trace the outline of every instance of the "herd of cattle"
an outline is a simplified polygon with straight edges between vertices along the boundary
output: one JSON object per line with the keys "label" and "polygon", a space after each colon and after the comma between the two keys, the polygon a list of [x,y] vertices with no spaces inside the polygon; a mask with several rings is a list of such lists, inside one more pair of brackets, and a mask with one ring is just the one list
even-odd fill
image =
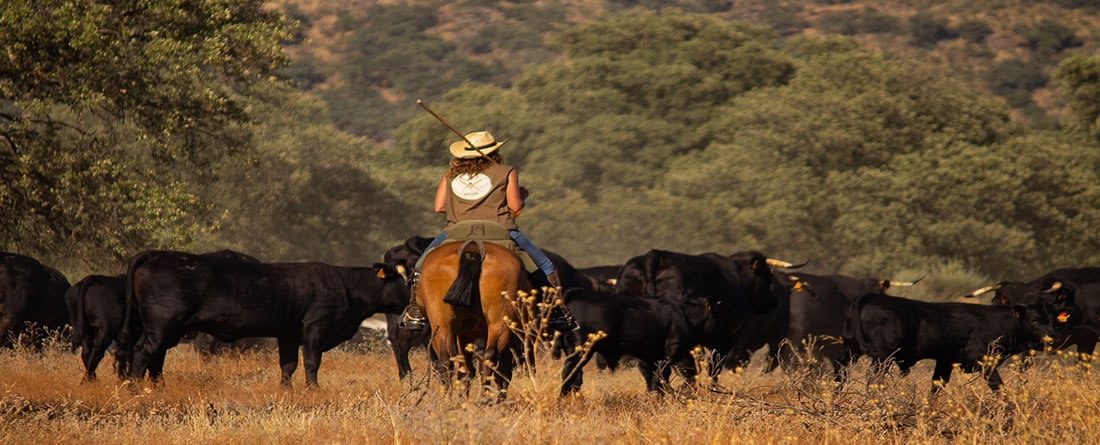
{"label": "herd of cattle", "polygon": [[[1100,268],[1059,269],[1029,282],[1004,282],[969,293],[967,298],[993,292],[992,305],[924,302],[886,295],[889,287],[914,283],[801,273],[798,266],[754,252],[692,255],[654,249],[621,265],[576,269],[560,256],[547,252],[560,274],[563,300],[579,327],[561,334],[558,346],[570,352],[598,331],[605,337],[592,346],[593,354],[572,354],[564,359],[562,394],[580,390],[585,362],[594,356],[614,370],[625,355],[635,359],[649,390],[663,391],[674,363],[690,382],[697,373],[689,353],[699,345],[720,353],[718,365],[728,368],[742,366],[754,352],[768,345],[766,371],[795,358],[794,345],[812,344],[815,357],[832,365],[836,378],[843,382],[850,364],[865,355],[879,368],[895,362],[904,375],[920,359],[936,360],[933,380],[947,382],[956,363],[966,372],[981,371],[994,391],[1002,384],[995,365],[1007,356],[1050,345],[1059,348],[1077,344],[1078,352],[1091,354],[1100,335]],[[355,335],[364,319],[376,313],[387,313],[388,333],[402,379],[410,371],[408,349],[427,342],[428,332],[399,329],[398,315],[409,300],[407,273],[431,239],[416,236],[384,253],[383,261],[370,267],[341,267],[318,263],[263,263],[248,255],[226,250],[202,254],[149,250],[132,257],[123,276],[90,275],[71,286],[61,273],[27,256],[0,252],[0,345],[8,345],[30,324],[51,328],[72,325],[72,349],[81,348],[86,380],[95,379],[97,366],[111,344],[115,345],[116,372],[124,379],[158,378],[163,370],[166,352],[188,335],[200,331],[225,342],[246,337],[272,337],[277,340],[282,384],[289,384],[301,350],[307,385],[316,385],[322,353]]]}

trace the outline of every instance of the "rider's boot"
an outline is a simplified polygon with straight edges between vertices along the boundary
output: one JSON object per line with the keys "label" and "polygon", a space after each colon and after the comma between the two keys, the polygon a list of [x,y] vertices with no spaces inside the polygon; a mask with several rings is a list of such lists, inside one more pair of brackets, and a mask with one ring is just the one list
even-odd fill
{"label": "rider's boot", "polygon": [[[558,308],[561,310],[555,310],[551,312],[551,316],[547,322],[549,328],[562,331],[567,331],[575,329],[578,327],[566,306],[563,304]],[[565,289],[563,289],[556,269],[553,272],[546,277],[551,287],[555,289],[559,292],[558,297],[561,298]]]}
{"label": "rider's boot", "polygon": [[426,317],[422,313],[420,308],[417,303],[416,294],[419,282],[420,274],[420,270],[414,270],[410,286],[410,303],[405,309],[402,314],[402,318],[399,324],[400,327],[411,330],[420,330],[424,329],[427,321]]}
{"label": "rider's boot", "polygon": [[557,270],[555,270],[546,277],[551,287],[560,290],[558,291],[563,291],[561,283],[558,274]]}

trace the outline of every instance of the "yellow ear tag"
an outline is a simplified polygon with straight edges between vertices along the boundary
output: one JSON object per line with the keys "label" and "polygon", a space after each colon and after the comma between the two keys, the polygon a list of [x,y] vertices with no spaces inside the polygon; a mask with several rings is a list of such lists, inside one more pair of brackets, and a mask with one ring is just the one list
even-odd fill
{"label": "yellow ear tag", "polygon": [[385,269],[378,269],[376,273],[376,274],[379,278],[384,279],[386,278],[386,274],[384,270]]}
{"label": "yellow ear tag", "polygon": [[793,287],[794,290],[799,291],[801,290],[803,286],[803,282],[799,281]]}
{"label": "yellow ear tag", "polygon": [[1057,316],[1058,321],[1062,323],[1067,323],[1070,317],[1069,314],[1065,312],[1063,312]]}

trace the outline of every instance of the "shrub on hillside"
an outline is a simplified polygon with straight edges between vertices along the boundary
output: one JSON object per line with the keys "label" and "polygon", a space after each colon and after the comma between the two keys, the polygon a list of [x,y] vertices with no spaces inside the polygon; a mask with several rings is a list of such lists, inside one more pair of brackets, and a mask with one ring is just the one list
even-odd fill
{"label": "shrub on hillside", "polygon": [[887,14],[878,12],[872,8],[867,8],[864,12],[860,21],[860,30],[865,33],[893,33],[897,32],[902,28],[901,24],[901,20],[897,17]]}
{"label": "shrub on hillside", "polygon": [[909,20],[909,29],[915,45],[926,48],[935,46],[939,41],[956,37],[957,34],[949,25],[948,19],[937,16],[931,13],[922,12],[914,15]]}
{"label": "shrub on hillside", "polygon": [[976,43],[980,43],[993,32],[992,27],[984,21],[976,19],[971,19],[962,22],[958,26],[958,32],[959,36],[965,39]]}
{"label": "shrub on hillside", "polygon": [[1022,107],[1031,103],[1031,91],[1046,85],[1048,79],[1037,62],[1014,59],[998,63],[991,68],[987,75],[987,80],[995,93],[1006,98],[1013,107]]}
{"label": "shrub on hillside", "polygon": [[800,5],[794,4],[786,4],[778,2],[767,2],[763,9],[758,13],[760,20],[769,25],[781,35],[786,36],[796,34],[810,26],[799,14],[802,9]]}
{"label": "shrub on hillside", "polygon": [[824,16],[818,21],[817,26],[822,32],[829,33],[847,35],[853,35],[858,34],[861,30],[861,13],[857,11],[850,10],[829,14]]}
{"label": "shrub on hillside", "polygon": [[1027,46],[1032,49],[1037,57],[1044,58],[1050,57],[1068,48],[1083,46],[1083,40],[1077,36],[1075,30],[1059,22],[1049,19],[1044,19],[1035,25],[1017,27],[1016,31],[1027,41]]}

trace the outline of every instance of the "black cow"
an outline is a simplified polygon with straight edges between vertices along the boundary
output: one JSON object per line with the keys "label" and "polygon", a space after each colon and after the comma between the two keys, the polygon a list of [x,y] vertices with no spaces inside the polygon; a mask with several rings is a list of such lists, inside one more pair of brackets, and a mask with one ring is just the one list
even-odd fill
{"label": "black cow", "polygon": [[[769,258],[759,252],[748,251],[726,256],[711,253],[699,255],[693,255],[657,250],[653,250],[644,255],[630,259],[622,268],[616,286],[616,293],[623,295],[654,295],[685,303],[703,300],[721,301],[723,317],[709,319],[702,329],[700,345],[724,352],[730,350],[740,339],[748,323],[760,314],[775,310],[778,304],[775,285],[771,266],[788,267],[801,267]],[[694,374],[693,362],[681,363],[689,378]]]}
{"label": "black cow", "polygon": [[[672,368],[667,364],[687,361],[691,350],[697,345],[707,343],[708,331],[739,315],[724,310],[736,306],[727,302],[742,299],[742,295],[735,293],[715,293],[707,297],[632,296],[577,288],[568,291],[564,297],[565,303],[578,325],[577,329],[563,333],[560,345],[567,354],[562,372],[563,384],[561,390],[562,395],[580,390],[583,380],[583,367],[594,354],[602,355],[612,370],[617,368],[622,357],[627,354],[635,358],[649,391],[664,392]],[[584,345],[588,338],[601,330],[607,337],[594,342],[591,354],[578,354],[575,347]],[[691,380],[695,373],[687,373],[686,377]]]}
{"label": "black cow", "polygon": [[[84,381],[96,380],[96,370],[107,349],[121,331],[125,316],[125,276],[89,275],[70,288],[65,296],[73,328],[72,345],[74,352],[78,347],[82,349],[81,355],[85,370]],[[126,378],[129,368],[129,355],[120,349],[116,349],[115,369],[121,380]],[[135,330],[141,328],[133,326]]]}
{"label": "black cow", "polygon": [[[1063,294],[1058,305],[1039,304],[1006,306],[989,306],[960,303],[931,303],[885,295],[869,294],[859,298],[852,306],[843,335],[845,343],[871,359],[875,368],[881,369],[886,360],[893,359],[905,376],[914,364],[923,359],[936,360],[933,382],[949,382],[953,364],[960,364],[964,372],[982,371],[991,389],[995,391],[1003,384],[996,368],[1007,356],[1044,347],[1044,337],[1052,338],[1071,328],[1078,316],[1068,312],[1072,304]],[[992,354],[997,361],[983,365],[983,358]]]}
{"label": "black cow", "polygon": [[1056,282],[1075,293],[1074,302],[1081,314],[1081,322],[1064,337],[1058,338],[1055,344],[1061,349],[1076,344],[1078,353],[1090,355],[1094,352],[1100,332],[1100,268],[1091,268],[1065,268],[1055,270],[1028,282],[1014,282],[1006,281],[968,293],[963,297],[972,297],[993,291],[992,303],[996,305],[1021,305],[1042,302],[1046,294],[1040,291],[1050,288]]}
{"label": "black cow", "polygon": [[22,333],[28,322],[49,329],[59,329],[69,322],[64,296],[70,285],[65,276],[55,269],[44,265],[33,258],[17,254],[0,252],[0,346],[11,346],[11,339]]}
{"label": "black cow", "polygon": [[[298,349],[302,347],[307,386],[315,386],[322,353],[353,336],[364,319],[377,312],[399,312],[408,301],[408,290],[397,271],[392,266],[377,264],[373,267],[341,267],[318,263],[282,263],[260,264],[230,259],[205,257],[181,252],[158,252],[147,256],[140,255],[130,262],[127,278],[127,318],[132,317],[134,308],[138,310],[144,330],[135,347],[131,378],[142,378],[147,368],[154,379],[158,376],[166,350],[175,345],[186,332],[196,330],[209,333],[224,341],[247,337],[274,337],[278,339],[283,384],[288,386],[298,361]],[[134,336],[124,334],[119,337],[129,339]]]}
{"label": "black cow", "polygon": [[[730,352],[731,359],[725,362],[729,367],[744,364],[752,353],[765,345],[769,346],[765,372],[769,372],[780,363],[789,363],[794,357],[792,347],[800,347],[813,344],[813,350],[807,351],[818,360],[832,365],[836,381],[843,381],[845,368],[855,358],[851,349],[840,342],[850,305],[859,297],[868,294],[884,295],[885,290],[893,286],[910,286],[920,280],[909,282],[857,278],[841,275],[817,275],[805,273],[790,274],[778,273],[774,291],[779,304],[775,310],[751,317],[738,343]],[[785,339],[790,347],[781,346]]]}

